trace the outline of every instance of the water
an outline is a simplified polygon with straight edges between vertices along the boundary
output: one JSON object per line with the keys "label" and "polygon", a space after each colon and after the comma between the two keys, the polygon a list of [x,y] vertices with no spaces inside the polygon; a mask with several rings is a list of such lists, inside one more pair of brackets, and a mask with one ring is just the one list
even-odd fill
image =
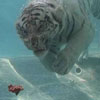
{"label": "water", "polygon": [[17,33],[16,35],[15,25],[16,19],[17,19],[19,14],[22,10],[20,9],[23,7],[23,3],[24,5],[26,1],[24,0],[19,1],[15,0],[11,1],[7,0],[0,0],[0,14],[1,12],[0,19],[0,42],[1,40],[0,45],[0,57],[15,56],[23,56],[30,55],[33,53],[28,51],[30,50],[27,50],[20,39],[19,40]]}
{"label": "water", "polygon": [[[64,76],[61,76],[55,73],[50,72],[44,68],[44,67],[39,61],[33,54],[33,53],[26,48],[23,43],[19,38],[17,34],[16,33],[15,26],[15,22],[18,16],[21,11],[22,6],[26,4],[27,0],[11,0],[13,1],[7,0],[0,0],[0,100],[100,100],[100,77],[99,79],[100,73],[100,30],[99,25],[100,27],[100,21],[93,18],[92,19],[93,22],[96,29],[96,33],[93,41],[89,47],[89,58],[84,60],[77,65],[75,65],[69,74]],[[7,88],[9,84],[20,84],[24,86],[24,91],[21,91],[18,96],[9,92],[8,93],[8,88]],[[79,73],[75,73],[77,68],[81,68],[80,69]]]}

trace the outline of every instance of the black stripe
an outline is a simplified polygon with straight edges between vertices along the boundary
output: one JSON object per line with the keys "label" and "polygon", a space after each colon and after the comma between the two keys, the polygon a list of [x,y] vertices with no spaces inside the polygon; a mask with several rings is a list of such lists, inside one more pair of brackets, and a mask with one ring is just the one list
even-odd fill
{"label": "black stripe", "polygon": [[40,13],[33,13],[35,14],[31,14],[31,15],[40,16]]}
{"label": "black stripe", "polygon": [[74,30],[75,24],[75,20],[73,15],[72,14],[73,25],[72,23],[72,28],[70,32],[70,34],[72,34]]}
{"label": "black stripe", "polygon": [[[57,18],[53,13],[51,13],[53,18],[59,25],[59,32],[62,28],[62,22],[58,19]],[[61,18],[61,20],[62,20],[62,19]]]}
{"label": "black stripe", "polygon": [[23,17],[22,20],[23,21],[28,17]]}
{"label": "black stripe", "polygon": [[83,4],[84,10],[87,8],[84,0],[83,0]]}
{"label": "black stripe", "polygon": [[67,33],[68,33],[70,25],[69,16],[67,13]]}
{"label": "black stripe", "polygon": [[57,53],[54,49],[53,47],[53,49],[51,48],[49,49],[52,53],[57,55]]}
{"label": "black stripe", "polygon": [[28,20],[27,20],[23,22],[23,27],[25,23],[26,24],[27,24]]}
{"label": "black stripe", "polygon": [[51,4],[52,3],[47,3],[48,5],[49,6],[53,8],[56,8],[55,5]]}
{"label": "black stripe", "polygon": [[84,18],[82,25],[81,23],[81,28],[83,28],[85,23],[85,19]]}
{"label": "black stripe", "polygon": [[47,14],[46,13],[45,18],[47,21],[48,22],[52,24],[53,24],[53,22]]}
{"label": "black stripe", "polygon": [[81,31],[84,26],[85,22],[85,19],[84,19],[79,30],[78,31],[78,32]]}
{"label": "black stripe", "polygon": [[63,74],[67,74],[69,70],[68,71],[68,66],[66,66],[66,68],[63,73]]}
{"label": "black stripe", "polygon": [[62,34],[60,34],[59,37],[59,42],[63,41],[62,40]]}
{"label": "black stripe", "polygon": [[91,1],[87,0],[89,7],[90,8],[91,4],[90,6],[90,2]]}
{"label": "black stripe", "polygon": [[82,2],[79,0],[78,1],[80,10],[84,16],[85,14],[86,16],[84,9],[82,7]]}
{"label": "black stripe", "polygon": [[67,40],[68,42],[74,30],[75,26],[75,20],[73,14],[72,17],[72,24],[73,22],[72,27],[67,38]]}
{"label": "black stripe", "polygon": [[43,12],[44,12],[46,8],[44,7],[46,6],[38,6],[33,8],[35,9],[33,10],[39,10]]}

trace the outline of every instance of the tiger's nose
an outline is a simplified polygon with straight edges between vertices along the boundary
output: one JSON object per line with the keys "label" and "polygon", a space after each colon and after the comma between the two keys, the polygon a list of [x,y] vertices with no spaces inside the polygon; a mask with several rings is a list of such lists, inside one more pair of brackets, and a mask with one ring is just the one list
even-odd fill
{"label": "tiger's nose", "polygon": [[39,37],[35,36],[34,35],[31,39],[31,43],[34,48],[37,48],[39,43]]}

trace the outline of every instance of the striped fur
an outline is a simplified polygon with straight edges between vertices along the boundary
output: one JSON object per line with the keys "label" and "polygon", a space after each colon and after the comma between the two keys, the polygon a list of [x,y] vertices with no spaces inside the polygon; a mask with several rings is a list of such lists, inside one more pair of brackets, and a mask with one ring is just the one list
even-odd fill
{"label": "striped fur", "polygon": [[78,0],[80,4],[80,6],[84,6],[83,7],[88,14],[91,14],[89,13],[93,14],[94,17],[98,19],[100,19],[100,0]]}
{"label": "striped fur", "polygon": [[93,2],[91,6],[91,9],[92,13],[94,16],[95,17],[98,19],[100,19],[100,0],[93,0]]}
{"label": "striped fur", "polygon": [[[46,50],[48,49],[47,46],[49,46],[45,43],[51,39],[48,38],[53,38],[56,34],[56,33],[60,32],[59,33],[63,30],[63,21],[62,21],[63,19],[56,15],[55,15],[54,11],[53,11],[54,9],[55,10],[57,15],[56,7],[54,4],[48,3],[42,4],[44,3],[39,3],[37,4],[30,4],[27,8],[26,7],[22,13],[21,17],[19,19],[16,24],[16,27],[20,36],[24,41],[25,45],[30,49],[34,49],[36,51],[38,49],[42,49]],[[49,12],[51,9],[52,11],[50,12]],[[37,41],[37,45],[36,43]]]}
{"label": "striped fur", "polygon": [[[92,4],[91,3],[89,0],[79,0],[34,0],[29,3],[29,4],[24,10],[18,20],[16,24],[16,28],[21,38],[24,42],[26,46],[30,49],[39,57],[45,54],[43,52],[46,52],[46,55],[43,57],[45,58],[40,59],[41,63],[43,63],[45,67],[54,72],[56,72],[60,74],[67,74],[71,69],[77,60],[80,54],[88,47],[91,42],[93,38],[93,32],[94,32],[90,21],[88,17],[89,13],[88,13],[90,9]],[[62,47],[63,45],[63,49]]]}

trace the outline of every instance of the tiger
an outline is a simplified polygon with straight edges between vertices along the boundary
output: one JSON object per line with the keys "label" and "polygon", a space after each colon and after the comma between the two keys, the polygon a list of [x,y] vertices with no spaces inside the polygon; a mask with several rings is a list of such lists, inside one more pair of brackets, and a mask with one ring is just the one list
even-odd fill
{"label": "tiger", "polygon": [[40,61],[45,67],[45,68],[54,73],[57,73],[61,75],[65,75],[69,73],[72,68],[77,61],[81,53],[88,48],[88,47],[92,41],[93,40],[95,31],[90,19],[91,14],[98,18],[99,19],[100,18],[100,14],[98,13],[100,10],[100,6],[99,8],[100,1],[98,0],[31,0],[23,10],[21,14],[16,22],[16,28],[17,32],[27,48],[32,51],[37,56]]}

